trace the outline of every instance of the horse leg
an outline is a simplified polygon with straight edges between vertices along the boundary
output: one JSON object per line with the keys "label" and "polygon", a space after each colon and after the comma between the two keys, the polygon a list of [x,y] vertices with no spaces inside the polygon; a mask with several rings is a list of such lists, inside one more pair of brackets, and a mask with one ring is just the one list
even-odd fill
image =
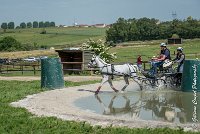
{"label": "horse leg", "polygon": [[133,73],[131,74],[134,81],[139,85],[140,89],[141,90],[142,90],[142,86],[140,81],[139,80],[137,75],[135,74],[137,73]]}
{"label": "horse leg", "polygon": [[108,81],[108,75],[103,75],[103,77],[102,81],[100,85],[95,92],[95,94],[96,96],[99,92],[103,84]]}
{"label": "horse leg", "polygon": [[116,92],[118,92],[118,90],[114,87],[112,83],[111,76],[109,76],[108,81],[111,88]]}
{"label": "horse leg", "polygon": [[124,91],[129,84],[128,77],[129,76],[124,76],[124,79],[126,83],[125,86],[120,90]]}

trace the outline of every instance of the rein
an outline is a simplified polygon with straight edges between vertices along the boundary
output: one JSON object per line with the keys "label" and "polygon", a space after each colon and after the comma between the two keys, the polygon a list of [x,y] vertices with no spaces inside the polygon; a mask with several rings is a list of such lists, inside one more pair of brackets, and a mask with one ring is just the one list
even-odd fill
{"label": "rein", "polygon": [[[94,60],[97,64],[98,63],[96,68],[99,68],[99,71],[102,73],[100,74],[111,75],[113,80],[114,75],[123,76],[132,76],[130,75],[137,72],[137,68],[136,68],[128,63],[126,64],[121,65],[123,66],[127,66],[129,70],[125,70],[126,71],[124,72],[124,70],[121,71],[116,71],[115,65],[113,64],[108,64],[100,58],[98,57],[97,56],[95,61],[93,58],[92,63]],[[125,72],[127,72],[126,74]]]}

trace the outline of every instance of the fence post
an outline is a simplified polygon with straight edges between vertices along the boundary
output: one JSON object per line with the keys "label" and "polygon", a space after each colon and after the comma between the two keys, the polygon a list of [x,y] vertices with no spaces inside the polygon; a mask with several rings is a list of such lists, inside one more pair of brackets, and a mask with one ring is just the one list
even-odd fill
{"label": "fence post", "polygon": [[2,73],[2,64],[0,64],[0,73]]}
{"label": "fence post", "polygon": [[146,62],[144,62],[144,70],[146,70]]}
{"label": "fence post", "polygon": [[36,75],[36,72],[35,65],[33,65],[34,75]]}
{"label": "fence post", "polygon": [[21,66],[22,76],[23,74],[23,65],[21,65]]}

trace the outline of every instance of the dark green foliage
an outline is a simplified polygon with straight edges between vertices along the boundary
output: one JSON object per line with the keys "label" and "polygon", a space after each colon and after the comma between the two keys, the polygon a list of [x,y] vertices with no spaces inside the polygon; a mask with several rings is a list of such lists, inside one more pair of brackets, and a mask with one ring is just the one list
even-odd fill
{"label": "dark green foliage", "polygon": [[12,51],[21,50],[22,48],[22,47],[21,43],[16,40],[12,37],[8,37],[10,36],[6,37],[5,37],[1,40],[0,41],[0,51]]}
{"label": "dark green foliage", "polygon": [[190,39],[195,38],[199,38],[200,36],[200,21],[198,20],[193,19],[189,16],[188,19],[183,21],[175,19],[175,20],[167,22],[159,22],[159,20],[146,18],[136,19],[130,19],[126,20],[123,18],[119,18],[116,23],[115,23],[111,26],[109,30],[106,31],[106,38],[107,42],[112,41],[115,43],[125,42],[128,41],[147,40],[151,40],[162,39],[171,38],[173,34],[177,34],[180,38]]}
{"label": "dark green foliage", "polygon": [[15,51],[28,51],[37,49],[40,47],[36,44],[38,43],[34,43],[33,45],[31,44],[26,43],[28,44],[22,44],[12,37],[8,36],[9,37],[5,37],[1,40],[0,41],[0,51],[10,51],[8,52]]}
{"label": "dark green foliage", "polygon": [[20,26],[16,26],[16,29],[20,29]]}
{"label": "dark green foliage", "polygon": [[50,27],[55,27],[55,22],[50,22]]}
{"label": "dark green foliage", "polygon": [[21,23],[20,24],[21,29],[22,28],[26,28],[26,24],[27,23],[23,22]]}
{"label": "dark green foliage", "polygon": [[42,21],[40,22],[39,23],[39,28],[44,28],[44,22]]}
{"label": "dark green foliage", "polygon": [[50,27],[50,23],[51,22],[47,21],[44,23],[44,27]]}
{"label": "dark green foliage", "polygon": [[8,29],[14,29],[15,27],[14,22],[9,22],[8,25]]}
{"label": "dark green foliage", "polygon": [[27,28],[32,28],[32,23],[30,22],[27,23]]}
{"label": "dark green foliage", "polygon": [[[38,23],[37,21],[32,22],[34,23],[30,22],[26,23],[24,22],[20,23],[20,26],[17,26],[16,29],[23,28],[38,28],[51,27],[55,27],[55,22],[50,22],[48,21],[44,22],[42,21]],[[14,29],[15,27],[15,26],[14,22],[9,22],[8,24],[4,22],[4,23],[1,24],[1,28],[4,29]]]}
{"label": "dark green foliage", "polygon": [[33,28],[38,28],[39,26],[38,22],[36,21],[34,21],[33,24]]}
{"label": "dark green foliage", "polygon": [[2,23],[1,28],[3,29],[7,29],[8,27],[7,23]]}
{"label": "dark green foliage", "polygon": [[38,44],[37,46],[37,43],[31,44],[29,43],[25,43],[27,44],[22,44],[22,49],[20,50],[27,51],[36,50],[40,48]]}

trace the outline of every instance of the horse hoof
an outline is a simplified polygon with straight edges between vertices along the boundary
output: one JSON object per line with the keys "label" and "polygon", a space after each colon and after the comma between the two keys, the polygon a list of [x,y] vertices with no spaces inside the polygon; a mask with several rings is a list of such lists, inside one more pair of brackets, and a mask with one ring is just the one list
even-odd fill
{"label": "horse hoof", "polygon": [[95,95],[98,95],[99,91],[95,91]]}
{"label": "horse hoof", "polygon": [[115,90],[116,93],[120,92],[118,91],[120,90]]}

